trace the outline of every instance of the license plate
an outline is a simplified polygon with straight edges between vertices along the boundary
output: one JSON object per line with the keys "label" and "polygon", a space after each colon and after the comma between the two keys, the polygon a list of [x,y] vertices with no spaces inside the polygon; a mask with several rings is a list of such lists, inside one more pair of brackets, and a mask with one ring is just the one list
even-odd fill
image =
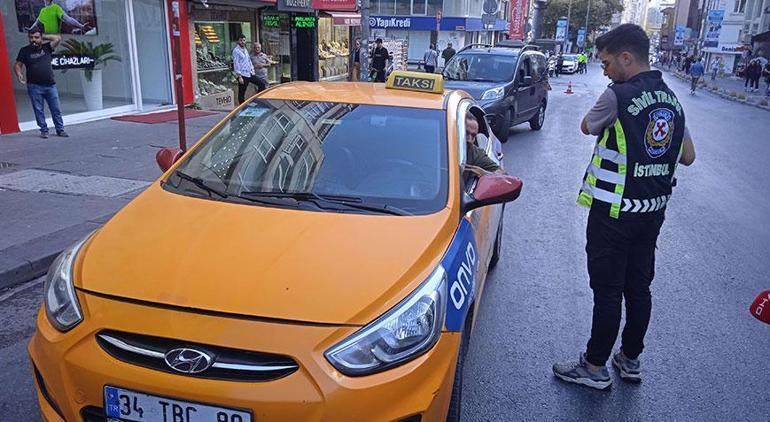
{"label": "license plate", "polygon": [[243,411],[216,406],[171,399],[105,385],[104,390],[105,412],[108,420],[144,422],[251,422],[251,413]]}

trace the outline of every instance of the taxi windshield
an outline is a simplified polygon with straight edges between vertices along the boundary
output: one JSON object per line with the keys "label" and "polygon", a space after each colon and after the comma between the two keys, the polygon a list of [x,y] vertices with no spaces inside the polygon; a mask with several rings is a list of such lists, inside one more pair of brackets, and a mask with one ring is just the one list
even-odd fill
{"label": "taxi windshield", "polygon": [[436,212],[444,207],[447,199],[448,181],[446,119],[444,111],[401,107],[322,102],[256,99],[229,119],[184,161],[163,185],[176,192],[220,200],[271,206],[302,205],[309,202],[317,209],[344,212],[406,214],[426,214]]}
{"label": "taxi windshield", "polygon": [[517,55],[497,55],[482,53],[466,53],[465,52],[456,55],[449,63],[443,72],[444,77],[449,80],[454,80],[484,82],[503,82],[511,80],[516,65]]}

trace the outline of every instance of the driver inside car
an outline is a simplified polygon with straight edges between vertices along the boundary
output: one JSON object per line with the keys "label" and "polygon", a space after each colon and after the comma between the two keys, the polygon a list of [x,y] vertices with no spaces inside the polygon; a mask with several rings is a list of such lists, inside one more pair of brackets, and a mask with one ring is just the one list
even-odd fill
{"label": "driver inside car", "polygon": [[477,145],[476,138],[479,132],[479,124],[477,119],[472,113],[466,113],[465,121],[466,133],[466,163],[464,169],[465,172],[471,173],[477,177],[490,173],[501,173],[500,166],[489,157],[484,150]]}

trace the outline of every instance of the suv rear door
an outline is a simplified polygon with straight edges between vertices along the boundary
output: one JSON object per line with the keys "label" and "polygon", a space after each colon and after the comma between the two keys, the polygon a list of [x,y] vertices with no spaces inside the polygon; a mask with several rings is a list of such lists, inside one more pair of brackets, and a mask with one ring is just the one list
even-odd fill
{"label": "suv rear door", "polygon": [[[532,60],[535,59],[532,54],[522,54],[517,67],[514,84],[515,96],[514,100],[515,120],[515,124],[523,122],[530,118],[539,104],[536,97],[537,87],[534,76]],[[528,77],[532,78],[528,85],[524,80]]]}

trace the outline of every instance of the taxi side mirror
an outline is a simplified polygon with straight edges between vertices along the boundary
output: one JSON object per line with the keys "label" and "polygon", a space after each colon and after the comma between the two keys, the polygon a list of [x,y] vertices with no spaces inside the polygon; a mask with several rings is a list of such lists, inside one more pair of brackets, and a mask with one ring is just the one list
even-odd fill
{"label": "taxi side mirror", "polygon": [[511,202],[517,199],[520,195],[523,183],[519,178],[510,175],[492,174],[485,174],[478,179],[475,190],[472,195],[465,194],[463,202],[463,214],[477,208],[489,205]]}
{"label": "taxi side mirror", "polygon": [[162,172],[166,172],[174,163],[180,159],[183,154],[179,148],[165,147],[158,151],[156,155],[156,161]]}

